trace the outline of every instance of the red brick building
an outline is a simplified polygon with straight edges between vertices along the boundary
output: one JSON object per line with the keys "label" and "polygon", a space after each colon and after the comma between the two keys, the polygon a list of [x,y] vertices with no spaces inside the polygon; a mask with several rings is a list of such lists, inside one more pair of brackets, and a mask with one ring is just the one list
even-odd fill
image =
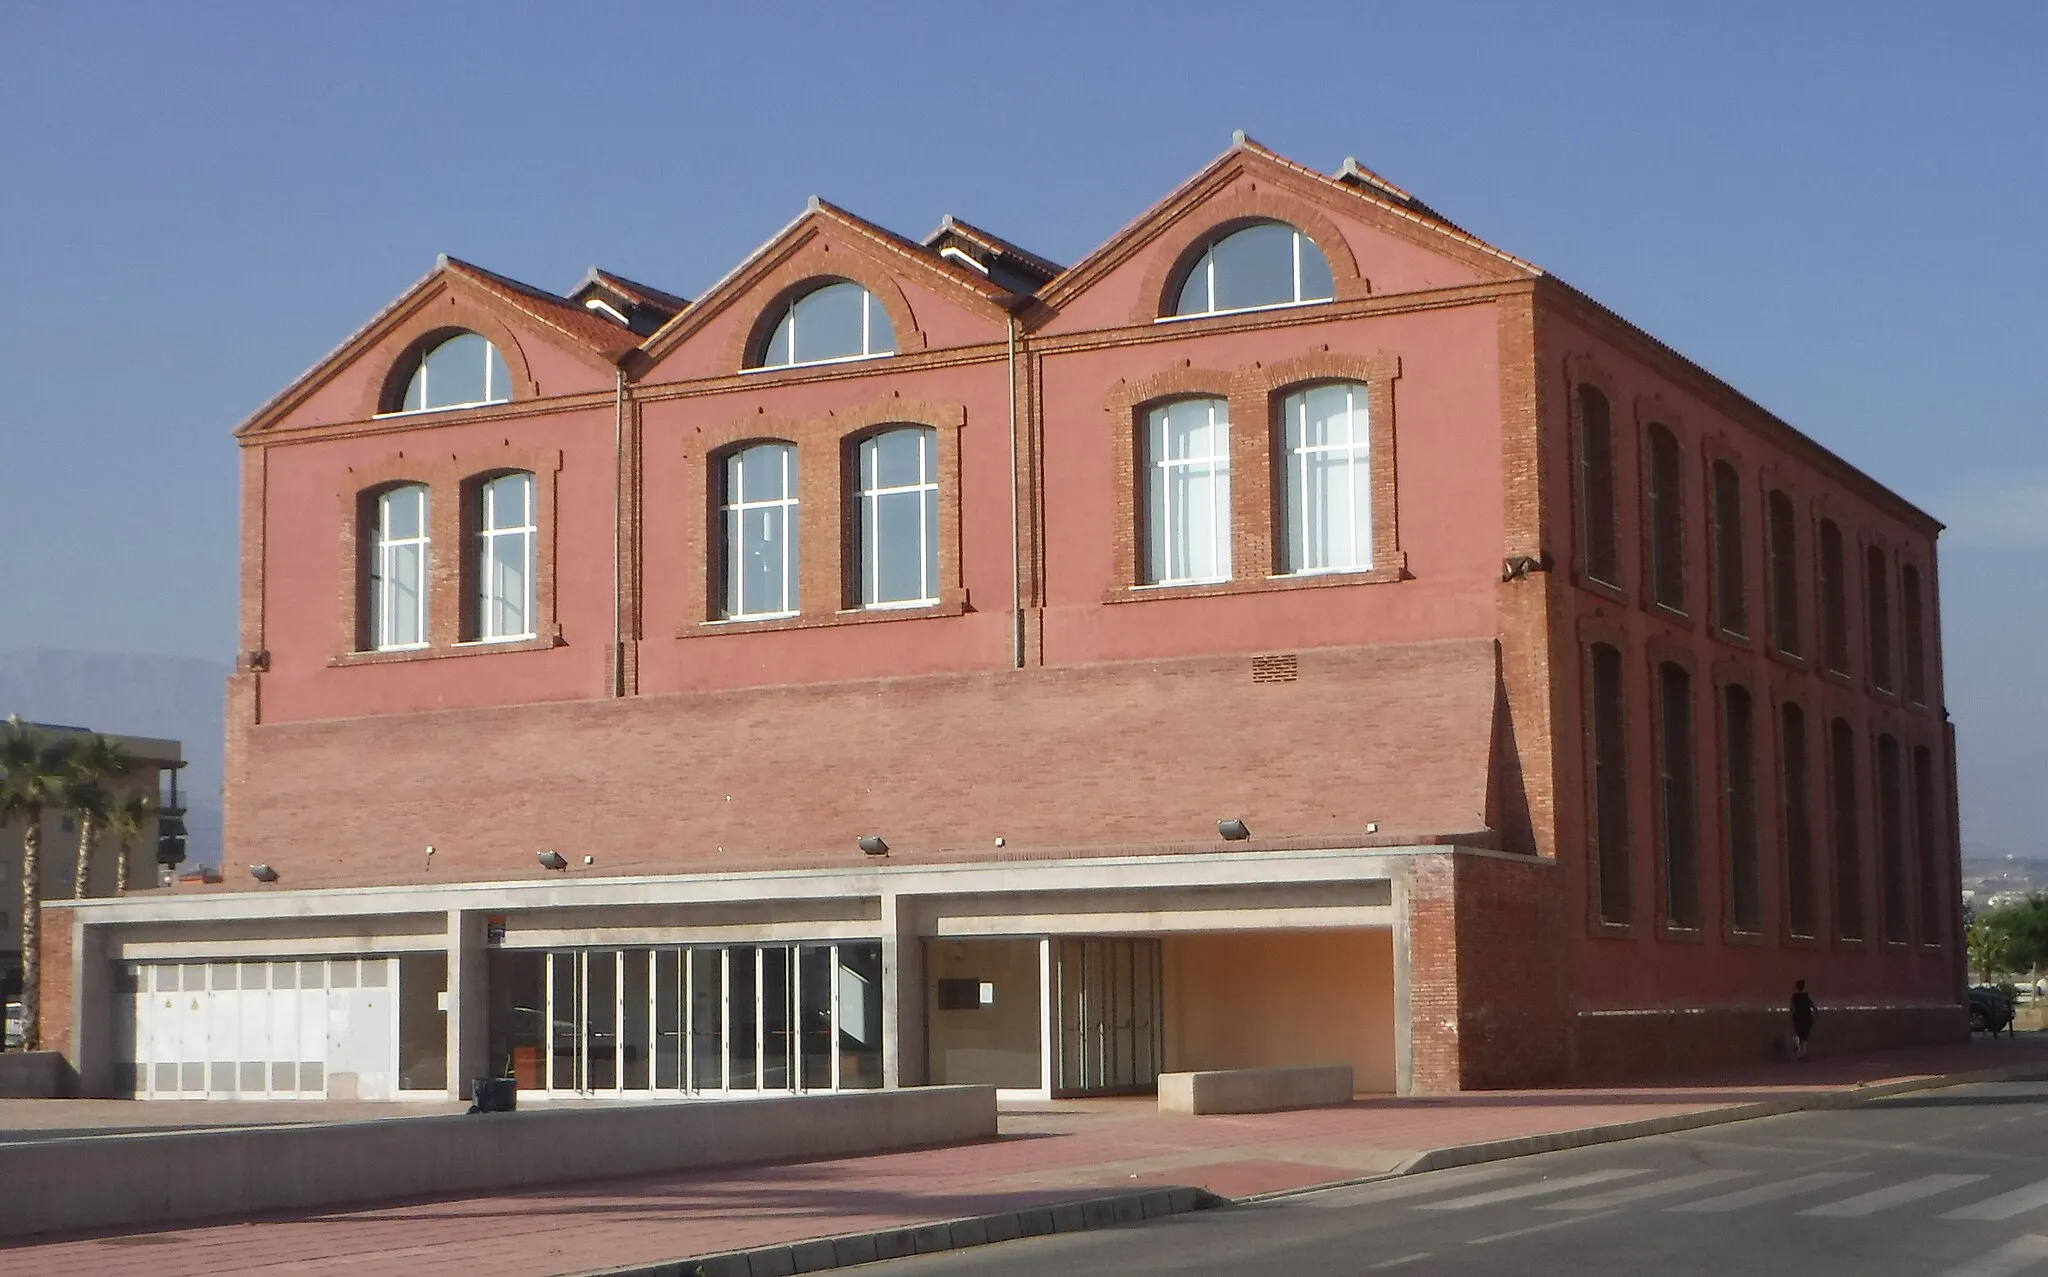
{"label": "red brick building", "polygon": [[1424,1091],[1575,1081],[1772,1055],[1794,977],[1820,996],[1825,1049],[1963,1035],[1952,739],[1943,711],[1933,520],[1644,332],[1352,162],[1327,177],[1243,140],[1071,268],[953,219],[914,242],[819,202],[692,302],[598,271],[562,297],[447,259],[242,426],[241,661],[230,687],[226,884],[72,908],[45,1006],[91,1089],[155,1096],[440,1095],[504,1069],[528,1092],[656,1094],[981,1080],[1033,1094],[1147,1089],[1160,1070],[1348,1061],[1362,1090]]}

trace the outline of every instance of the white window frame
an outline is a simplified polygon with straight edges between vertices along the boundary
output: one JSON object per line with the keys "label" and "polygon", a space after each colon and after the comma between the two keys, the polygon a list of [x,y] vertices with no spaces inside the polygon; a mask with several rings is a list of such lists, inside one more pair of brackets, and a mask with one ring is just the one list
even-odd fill
{"label": "white window frame", "polygon": [[[478,486],[477,588],[474,603],[478,609],[476,641],[488,643],[529,640],[535,637],[534,617],[537,522],[534,475],[526,471],[513,471],[482,479]],[[519,541],[523,598],[519,602],[519,614],[526,623],[520,632],[498,632],[496,627],[505,597],[495,571],[500,558],[496,552],[502,542],[515,539]],[[500,525],[497,521],[496,484],[514,477],[523,480],[525,519],[523,523]]]}
{"label": "white window frame", "polygon": [[[414,483],[392,487],[377,494],[370,568],[370,649],[377,651],[418,650],[429,646],[428,609],[431,576],[430,555],[430,494],[427,485]],[[408,548],[416,549],[418,574],[415,591],[415,619],[419,640],[400,643],[393,638],[400,616],[391,587],[392,569],[400,552]],[[418,498],[418,534],[410,537],[390,536],[390,511],[392,499],[403,494]]]}
{"label": "white window frame", "polygon": [[[763,349],[763,361],[741,370],[750,373],[855,362],[895,355],[893,323],[890,323],[890,349],[874,350],[874,317],[878,311],[886,322],[888,317],[879,300],[867,287],[853,280],[838,279],[800,294],[788,302],[770,331]],[[862,296],[862,353],[818,359],[794,359],[799,346],[795,312],[798,305],[817,293],[844,283],[857,288]],[[786,322],[790,327],[790,360],[778,363],[765,362],[766,347],[773,344],[774,333]]]}
{"label": "white window frame", "polygon": [[[1283,398],[1282,441],[1286,478],[1283,489],[1285,549],[1289,561],[1283,575],[1309,575],[1369,571],[1373,568],[1373,519],[1370,417],[1368,386],[1363,382],[1324,382],[1296,389]],[[1309,464],[1313,458],[1344,458],[1353,495],[1353,562],[1329,563],[1318,566],[1302,566],[1292,562],[1298,538],[1306,560],[1311,544],[1309,533],[1320,530],[1327,558],[1330,525],[1315,530],[1308,527],[1305,499],[1309,490]],[[1347,392],[1346,415],[1350,424],[1351,442],[1342,444],[1308,445],[1296,440],[1305,440],[1309,396],[1313,391],[1340,388]]]}
{"label": "white window frame", "polygon": [[[783,441],[763,441],[725,453],[719,460],[725,486],[720,503],[720,533],[723,556],[720,589],[720,620],[737,622],[795,617],[799,612],[797,544],[799,509],[796,472],[797,452],[794,444]],[[736,575],[735,528],[743,533],[748,512],[779,507],[783,512],[781,609],[750,612],[735,610],[744,600]],[[744,496],[745,455],[767,447],[776,448],[781,471],[780,497],[748,500]],[[737,476],[732,472],[735,462],[741,469]]]}
{"label": "white window frame", "polygon": [[[1228,582],[1232,573],[1229,400],[1216,397],[1197,397],[1156,405],[1147,411],[1145,421],[1145,461],[1146,481],[1142,572],[1145,586],[1174,586]],[[1187,538],[1172,535],[1177,519],[1185,519],[1185,510],[1176,510],[1172,500],[1176,471],[1205,472],[1211,485],[1211,498],[1218,508],[1211,527],[1210,549],[1219,572],[1213,575],[1193,576],[1187,563],[1174,564],[1174,547]],[[1170,458],[1166,446],[1170,411],[1192,403],[1207,405],[1210,428],[1219,442],[1207,455]],[[1153,545],[1153,528],[1162,524],[1166,530],[1164,547]],[[1160,558],[1161,572],[1151,571],[1157,554]]]}
{"label": "white window frame", "polygon": [[[930,606],[939,602],[936,499],[939,493],[936,429],[907,424],[878,432],[862,440],[856,449],[857,473],[858,545],[861,607],[870,610],[906,609]],[[918,533],[919,596],[914,599],[879,601],[881,556],[878,537],[865,534],[868,528],[880,529],[880,504],[884,496],[916,494],[919,514]],[[881,439],[901,433],[910,433],[918,437],[919,482],[905,485],[881,486],[877,478]]]}
{"label": "white window frame", "polygon": [[[412,375],[428,379],[421,389],[423,402],[429,397],[430,385],[426,367],[428,359],[445,345],[466,335],[477,335],[485,344],[484,398],[467,402],[407,408],[374,414],[374,418],[382,418],[440,412],[503,404],[511,401],[510,371],[502,353],[490,339],[472,330],[463,330],[444,339],[421,353],[408,380],[408,388]],[[494,386],[492,374],[494,363],[505,365],[507,385],[501,388]]]}
{"label": "white window frame", "polygon": [[[1189,273],[1181,278],[1174,295],[1176,307],[1189,281],[1198,270],[1205,273],[1204,285],[1208,304],[1204,310],[1175,313],[1159,317],[1157,323],[1289,308],[1334,301],[1334,274],[1332,270],[1333,287],[1331,297],[1303,298],[1302,256],[1304,243],[1319,254],[1323,251],[1298,228],[1282,222],[1264,222],[1240,227],[1209,243]],[[1235,235],[1254,229],[1258,225],[1283,225],[1292,233],[1294,299],[1245,307],[1217,308],[1215,304],[1215,249]],[[1328,270],[1327,254],[1322,255]]]}

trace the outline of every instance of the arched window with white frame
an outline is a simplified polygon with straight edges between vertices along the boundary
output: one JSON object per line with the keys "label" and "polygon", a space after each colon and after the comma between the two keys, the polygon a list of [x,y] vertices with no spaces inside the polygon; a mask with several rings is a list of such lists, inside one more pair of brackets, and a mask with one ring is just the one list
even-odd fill
{"label": "arched window with white frame", "polygon": [[1189,317],[1305,304],[1333,300],[1336,289],[1327,259],[1313,241],[1293,226],[1278,222],[1258,222],[1224,233],[1207,246],[1182,279],[1172,317]]}
{"label": "arched window with white frame", "polygon": [[481,480],[474,486],[475,570],[473,638],[486,643],[534,638],[534,570],[537,527],[533,500],[534,478],[530,472],[516,471]]}
{"label": "arched window with white frame", "polygon": [[730,451],[724,458],[721,506],[723,596],[720,616],[729,620],[783,617],[798,613],[797,460],[795,444],[771,440]]}
{"label": "arched window with white frame", "polygon": [[870,358],[893,354],[895,346],[892,323],[879,300],[865,288],[848,280],[829,282],[796,296],[785,305],[749,367],[776,368]]}
{"label": "arched window with white frame", "polygon": [[424,484],[404,484],[376,494],[372,507],[372,533],[368,555],[367,646],[372,651],[416,649],[427,645],[429,522],[429,492]]}
{"label": "arched window with white frame", "polygon": [[1372,499],[1368,387],[1358,382],[1337,382],[1303,388],[1287,395],[1281,405],[1282,496],[1286,533],[1282,571],[1292,574],[1371,570],[1373,566]]}
{"label": "arched window with white frame", "polygon": [[870,608],[915,607],[938,602],[939,500],[937,431],[929,427],[905,426],[885,430],[860,441],[855,450],[859,589],[859,605]]}
{"label": "arched window with white frame", "polygon": [[388,411],[415,412],[505,403],[512,398],[511,377],[504,358],[494,344],[476,332],[463,331],[448,336],[421,352],[412,368],[401,398]]}
{"label": "arched window with white frame", "polygon": [[1155,407],[1146,412],[1143,467],[1145,475],[1145,583],[1155,585],[1227,581],[1231,573],[1231,531],[1229,413],[1226,399],[1191,397]]}

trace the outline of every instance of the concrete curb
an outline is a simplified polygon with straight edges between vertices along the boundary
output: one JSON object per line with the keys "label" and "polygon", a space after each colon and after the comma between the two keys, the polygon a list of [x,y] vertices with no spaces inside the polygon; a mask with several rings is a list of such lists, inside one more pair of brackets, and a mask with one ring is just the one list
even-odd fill
{"label": "concrete curb", "polygon": [[1277,1200],[1433,1171],[1807,1111],[1839,1108],[1896,1095],[1966,1085],[2013,1081],[2048,1080],[2048,1065],[2036,1062],[1965,1073],[1927,1076],[1813,1092],[1802,1095],[1494,1141],[1441,1148],[1418,1153],[1390,1172],[1236,1198],[1232,1204],[1247,1204]]}
{"label": "concrete curb", "polygon": [[1132,1193],[1114,1193],[966,1218],[822,1238],[657,1263],[596,1270],[580,1277],[782,1277],[1030,1237],[1088,1231],[1228,1205],[1230,1201],[1196,1188],[1175,1187]]}

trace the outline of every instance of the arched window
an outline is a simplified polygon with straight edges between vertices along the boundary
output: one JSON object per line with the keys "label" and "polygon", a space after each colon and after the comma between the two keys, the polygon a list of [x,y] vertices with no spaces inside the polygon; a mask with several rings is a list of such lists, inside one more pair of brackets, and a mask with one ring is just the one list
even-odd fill
{"label": "arched window", "polygon": [[780,314],[752,367],[773,368],[872,357],[894,353],[894,338],[891,323],[879,301],[861,285],[842,280],[817,287],[791,300]]}
{"label": "arched window", "polygon": [[1597,868],[1598,914],[1602,923],[1627,924],[1631,919],[1628,771],[1629,760],[1624,707],[1623,658],[1615,646],[1594,643],[1588,653],[1592,769],[1590,829]]}
{"label": "arched window", "polygon": [[1830,820],[1835,866],[1836,906],[1836,935],[1843,939],[1863,939],[1863,921],[1859,827],[1859,804],[1853,729],[1845,719],[1835,718],[1829,728],[1830,798]]}
{"label": "arched window", "polygon": [[1312,387],[1287,395],[1282,404],[1282,461],[1285,471],[1283,499],[1287,534],[1283,571],[1294,573],[1369,570],[1372,566],[1372,501],[1367,386],[1346,382]]}
{"label": "arched window", "polygon": [[1771,583],[1771,623],[1773,640],[1779,651],[1795,656],[1803,654],[1799,612],[1799,576],[1797,550],[1797,521],[1791,500],[1783,491],[1772,491],[1768,501],[1768,531]]}
{"label": "arched window", "polygon": [[1182,281],[1173,315],[1196,316],[1332,300],[1335,288],[1328,262],[1310,238],[1285,223],[1261,222],[1225,234],[1206,247]]}
{"label": "arched window", "polygon": [[763,442],[734,451],[725,456],[721,501],[724,592],[721,613],[725,619],[745,619],[794,615],[798,611],[797,484],[795,445],[784,442]]}
{"label": "arched window", "polygon": [[1785,838],[1786,914],[1787,928],[1794,936],[1809,937],[1817,935],[1815,875],[1807,729],[1803,709],[1787,701],[1780,710],[1780,777]]}
{"label": "arched window", "polygon": [[1868,628],[1870,675],[1874,685],[1885,692],[1894,688],[1891,653],[1891,622],[1889,600],[1889,564],[1885,553],[1880,547],[1872,546],[1866,549],[1866,583],[1865,594]]}
{"label": "arched window", "polygon": [[1686,609],[1684,577],[1682,453],[1675,437],[1665,425],[1652,423],[1646,432],[1647,566],[1651,597],[1655,603],[1681,613]]}
{"label": "arched window", "polygon": [[1890,734],[1881,734],[1876,743],[1877,831],[1881,873],[1880,888],[1880,918],[1882,937],[1886,942],[1905,943],[1910,939],[1909,922],[1910,914],[1904,802],[1902,753],[1898,740]]}
{"label": "arched window", "polygon": [[474,484],[471,517],[476,557],[473,595],[472,639],[491,643],[534,637],[533,574],[536,527],[533,504],[533,475],[521,470],[489,478]]}
{"label": "arched window", "polygon": [[372,650],[398,650],[423,647],[427,644],[427,575],[429,536],[429,499],[426,485],[410,484],[387,489],[374,497],[368,568],[368,605],[367,646]]}
{"label": "arched window", "polygon": [[1901,621],[1903,632],[1906,691],[1909,699],[1916,704],[1925,704],[1927,699],[1924,622],[1919,571],[1914,565],[1906,564],[1901,567]]}
{"label": "arched window", "polygon": [[1618,550],[1615,515],[1613,443],[1609,401],[1603,393],[1588,383],[1577,386],[1578,428],[1577,432],[1578,490],[1581,569],[1588,578],[1612,585],[1619,585]]}
{"label": "arched window", "polygon": [[1700,925],[1697,874],[1697,833],[1693,742],[1691,676],[1684,667],[1666,661],[1658,666],[1658,706],[1659,828],[1664,874],[1665,922],[1672,927],[1696,928]]}
{"label": "arched window", "polygon": [[413,412],[506,402],[512,397],[510,376],[502,355],[492,343],[475,332],[460,332],[426,349],[411,373],[402,399],[394,411]]}
{"label": "arched window", "polygon": [[937,431],[926,427],[909,426],[891,429],[862,440],[856,448],[860,606],[877,608],[917,606],[938,602],[938,504]]}
{"label": "arched window", "polygon": [[1849,668],[1844,541],[1838,525],[1832,520],[1823,519],[1819,526],[1819,583],[1823,657],[1827,670],[1846,674]]}
{"label": "arched window", "polygon": [[1146,584],[1180,584],[1228,580],[1231,570],[1230,468],[1228,405],[1226,399],[1204,398],[1182,400],[1153,408],[1147,413],[1143,467],[1146,477]]}
{"label": "arched window", "polygon": [[1740,476],[1728,462],[1716,461],[1712,468],[1713,571],[1715,598],[1715,622],[1722,631],[1740,636],[1749,634],[1746,601]]}
{"label": "arched window", "polygon": [[1723,719],[1725,824],[1728,881],[1730,885],[1729,918],[1733,930],[1753,934],[1762,931],[1758,854],[1757,794],[1752,696],[1746,688],[1732,683],[1724,689]]}

